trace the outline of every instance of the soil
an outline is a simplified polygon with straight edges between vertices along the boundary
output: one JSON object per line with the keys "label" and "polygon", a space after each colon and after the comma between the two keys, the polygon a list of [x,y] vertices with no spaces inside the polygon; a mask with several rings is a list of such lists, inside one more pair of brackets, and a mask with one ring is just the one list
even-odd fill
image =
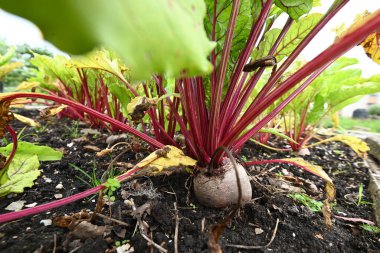
{"label": "soil", "polygon": [[[0,225],[0,252],[116,252],[116,246],[124,243],[124,251],[119,248],[117,252],[159,252],[156,247],[144,238],[136,225],[139,217],[147,236],[169,252],[174,252],[176,244],[179,252],[207,252],[210,225],[220,223],[228,214],[231,208],[219,209],[206,208],[198,204],[190,188],[191,175],[184,173],[178,173],[168,176],[145,177],[126,182],[115,193],[116,200],[112,205],[103,207],[102,215],[92,222],[99,227],[90,226],[90,230],[97,228],[104,229],[103,233],[95,235],[83,229],[81,236],[73,229],[59,227],[56,223],[46,226],[40,221],[74,214],[83,210],[94,211],[97,197],[88,198],[40,214],[27,217]],[[221,235],[220,244],[224,252],[380,252],[380,243],[378,235],[361,228],[362,223],[333,218],[333,229],[328,229],[324,224],[322,212],[314,212],[288,196],[293,191],[307,191],[316,201],[325,199],[323,192],[324,183],[317,177],[290,165],[272,165],[266,164],[247,168],[252,179],[253,200],[245,205],[233,218]],[[66,197],[91,187],[78,178],[89,181],[84,174],[73,168],[72,164],[91,174],[94,168],[99,179],[111,162],[119,153],[127,151],[115,164],[116,170],[124,170],[145,157],[150,151],[148,146],[129,136],[123,136],[116,141],[128,141],[128,146],[122,146],[106,156],[97,158],[93,147],[103,149],[107,147],[106,139],[110,134],[105,131],[94,134],[81,134],[80,129],[88,129],[85,125],[66,119],[52,119],[48,120],[40,118],[37,111],[28,111],[24,113],[37,119],[44,126],[38,130],[27,126],[21,135],[23,140],[42,144],[64,151],[64,158],[59,162],[41,162],[42,173],[33,187],[25,189],[24,193],[5,197],[0,202],[0,214],[8,212],[4,208],[14,201],[23,200],[28,204],[34,203],[42,204],[56,199],[54,194],[61,194]],[[331,209],[335,215],[374,221],[373,213],[367,191],[368,179],[366,163],[349,148],[341,143],[334,142],[317,146],[310,149],[311,155],[304,156],[305,160],[322,166],[332,178],[337,189],[336,202]],[[242,160],[264,160],[276,158],[294,157],[294,154],[274,152],[248,142],[238,157]],[[268,244],[274,238],[270,246],[259,249],[242,249],[232,245],[259,246]],[[363,203],[357,206],[359,184],[364,184]],[[140,210],[147,207],[141,216],[132,214],[133,203]],[[11,124],[18,132],[25,126],[21,123],[15,121]],[[178,238],[176,243],[175,237],[176,223],[178,224]],[[56,189],[57,184],[63,184],[63,189]],[[270,140],[277,145],[282,144],[275,140]],[[305,180],[312,183],[299,184]],[[106,218],[111,216],[116,222]],[[310,185],[316,186],[312,191]],[[277,220],[280,222],[275,230]],[[117,166],[124,162],[123,166]]]}

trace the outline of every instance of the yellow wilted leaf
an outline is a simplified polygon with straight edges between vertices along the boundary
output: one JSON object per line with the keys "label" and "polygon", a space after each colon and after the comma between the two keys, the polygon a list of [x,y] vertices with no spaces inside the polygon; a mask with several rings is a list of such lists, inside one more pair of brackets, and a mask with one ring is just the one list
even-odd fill
{"label": "yellow wilted leaf", "polygon": [[58,105],[60,106],[56,105],[58,106],[52,106],[47,108],[40,112],[41,116],[44,117],[49,117],[57,115],[57,114],[69,106],[65,105]]}
{"label": "yellow wilted leaf", "polygon": [[0,66],[0,80],[2,79],[9,73],[15,69],[20,67],[24,65],[20,62],[10,62],[12,63],[8,63],[2,66]]}
{"label": "yellow wilted leaf", "polygon": [[38,82],[27,82],[25,81],[23,82],[19,85],[17,86],[16,91],[25,90],[29,90],[33,88],[37,87],[41,84]]}
{"label": "yellow wilted leaf", "polygon": [[335,187],[332,180],[323,169],[321,166],[315,165],[310,163],[299,157],[295,158],[291,158],[281,159],[280,160],[291,162],[301,166],[302,168],[311,173],[318,176],[323,179],[326,183],[326,185],[325,189],[328,200],[331,201],[335,199]]}
{"label": "yellow wilted leaf", "polygon": [[[364,48],[364,50],[367,56],[377,63],[380,64],[380,31],[371,34],[363,41],[359,44]],[[361,14],[357,15],[352,25],[344,32],[342,32],[338,33],[338,38],[342,37],[346,34],[352,31],[358,27],[363,24],[374,15],[379,12],[371,13],[367,11],[366,11]]]}
{"label": "yellow wilted leaf", "polygon": [[362,42],[360,44],[364,49],[365,52],[367,56],[377,63],[380,64],[380,32],[376,32],[371,34]]}
{"label": "yellow wilted leaf", "polygon": [[14,117],[15,118],[20,121],[30,126],[35,127],[40,127],[40,124],[32,119],[26,117],[18,114],[13,113]]}
{"label": "yellow wilted leaf", "polygon": [[148,175],[156,175],[162,173],[170,174],[173,170],[183,166],[195,166],[197,161],[185,155],[184,155],[183,151],[173,146],[168,145],[152,153],[134,167],[145,168],[149,169]]}
{"label": "yellow wilted leaf", "polygon": [[333,128],[336,129],[340,126],[340,117],[339,112],[337,112],[331,115],[331,119],[333,124]]}
{"label": "yellow wilted leaf", "polygon": [[349,146],[350,146],[350,148],[362,158],[364,159],[367,157],[367,153],[370,149],[366,143],[367,142],[365,142],[358,138],[353,136],[343,135],[336,135],[336,136],[329,138],[323,141],[339,141],[344,143]]}

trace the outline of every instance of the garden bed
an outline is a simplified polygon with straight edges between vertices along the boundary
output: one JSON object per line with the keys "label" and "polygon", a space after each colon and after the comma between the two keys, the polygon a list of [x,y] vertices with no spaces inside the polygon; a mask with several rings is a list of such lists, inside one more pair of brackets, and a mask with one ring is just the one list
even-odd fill
{"label": "garden bed", "polygon": [[[52,220],[63,215],[71,215],[85,209],[93,212],[97,198],[89,198],[40,214],[27,217],[0,225],[0,252],[116,252],[116,246],[123,244],[133,247],[134,252],[158,252],[157,248],[147,241],[136,228],[137,218],[141,218],[148,236],[157,244],[172,253],[177,246],[179,252],[207,252],[210,225],[220,222],[227,216],[229,209],[212,209],[199,206],[190,189],[190,175],[185,173],[177,173],[169,176],[145,177],[124,182],[116,194],[116,200],[110,207],[106,207],[93,223],[106,231],[99,236],[89,237],[91,233],[78,235],[78,231],[62,228],[54,223],[46,227],[41,221]],[[289,197],[290,191],[305,191],[315,199],[322,201],[324,184],[319,178],[290,165],[258,165],[248,169],[252,179],[253,200],[242,208],[222,234],[220,244],[224,252],[327,252],[380,252],[380,242],[377,235],[362,228],[361,224],[333,217],[333,227],[331,231],[324,225],[322,212],[313,212],[307,207]],[[56,162],[43,162],[41,166],[42,173],[32,188],[27,188],[24,193],[3,198],[0,203],[0,213],[6,213],[5,207],[15,201],[24,200],[26,205],[34,203],[41,204],[58,198],[70,196],[90,187],[78,178],[86,179],[83,173],[73,168],[70,163],[90,173],[96,166],[96,174],[99,179],[115,155],[129,149],[118,162],[123,162],[123,168],[127,169],[151,152],[148,146],[129,136],[118,139],[129,143],[128,147],[122,146],[113,152],[112,156],[96,157],[96,150],[107,148],[106,138],[110,135],[105,132],[81,134],[80,130],[88,127],[65,119],[48,121],[38,118],[44,127],[37,131],[28,127],[23,133],[23,140],[40,143],[64,151],[63,160]],[[337,200],[333,208],[334,215],[352,218],[359,218],[374,221],[373,212],[368,198],[367,187],[369,182],[367,165],[347,146],[335,142],[311,148],[311,155],[305,156],[306,160],[322,166],[332,178],[337,189]],[[248,143],[239,156],[241,160],[263,160],[294,156],[283,153],[276,153]],[[358,195],[360,182],[364,185],[362,202],[358,205]],[[248,250],[237,246],[263,246],[272,243],[266,248]],[[131,210],[135,207],[146,212],[141,215],[133,215]],[[21,123],[13,122],[12,126],[19,131],[24,127]],[[29,115],[38,115],[37,111],[31,111]],[[129,249],[121,252],[133,252]],[[277,219],[279,223],[276,230]]]}

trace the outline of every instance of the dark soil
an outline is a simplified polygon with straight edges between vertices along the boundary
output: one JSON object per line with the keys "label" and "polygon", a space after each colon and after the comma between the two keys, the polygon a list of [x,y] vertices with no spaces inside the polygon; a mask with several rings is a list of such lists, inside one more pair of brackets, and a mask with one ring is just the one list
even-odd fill
{"label": "dark soil", "polygon": [[[178,217],[178,252],[208,252],[209,227],[219,222],[229,214],[229,209],[211,209],[200,206],[189,189],[190,181],[189,174],[179,173],[170,176],[144,177],[123,183],[121,188],[116,193],[116,203],[103,209],[102,214],[124,222],[124,226],[99,216],[93,223],[101,227],[106,226],[106,232],[96,237],[84,236],[80,239],[68,228],[62,228],[55,225],[45,226],[40,221],[77,213],[84,209],[94,211],[96,198],[89,198],[40,214],[27,217],[0,225],[0,252],[116,252],[116,244],[128,244],[134,248],[134,252],[158,252],[141,234],[136,226],[137,220],[131,213],[131,198],[137,207],[147,204],[150,210],[141,217],[146,229],[146,234],[155,242],[170,252],[174,252],[176,219]],[[324,184],[319,178],[292,166],[282,165],[262,165],[248,168],[252,178],[253,200],[242,208],[222,234],[220,244],[224,252],[380,252],[380,243],[378,235],[360,228],[361,224],[334,218],[331,231],[324,225],[322,212],[314,212],[289,197],[290,191],[275,185],[273,181],[281,180],[282,175],[295,179],[308,179],[318,187],[311,194],[305,185],[291,185],[293,190],[306,189],[313,198],[321,201],[325,198],[323,192]],[[37,130],[27,127],[23,133],[23,140],[47,145],[64,151],[64,158],[58,162],[45,162],[41,164],[42,173],[32,188],[27,188],[24,193],[3,198],[0,202],[0,213],[6,213],[5,207],[16,200],[25,200],[27,204],[35,203],[42,204],[55,199],[54,195],[59,193],[66,197],[91,187],[77,178],[79,177],[88,181],[84,175],[69,164],[73,164],[90,173],[96,168],[96,174],[99,179],[114,157],[123,151],[128,150],[118,162],[124,162],[124,167],[116,165],[121,171],[138,162],[150,152],[149,147],[129,136],[122,139],[128,142],[128,146],[121,146],[110,155],[100,158],[95,157],[96,152],[85,146],[91,145],[103,149],[107,147],[106,139],[109,135],[105,130],[98,134],[87,134],[84,139],[78,131],[86,126],[64,119],[47,121],[38,117],[38,112],[27,112],[33,115],[43,124],[43,128]],[[322,166],[332,178],[337,189],[337,199],[333,209],[334,215],[374,220],[371,204],[357,205],[359,183],[363,183],[364,187],[363,200],[369,202],[367,190],[368,183],[367,164],[345,145],[335,142],[311,148],[311,155],[303,157],[308,161]],[[243,160],[264,160],[274,158],[294,157],[290,154],[273,152],[252,144],[247,144],[239,157]],[[240,249],[229,245],[259,246],[269,244],[278,218],[279,224],[273,242],[266,248],[252,250]],[[15,121],[11,125],[19,131],[25,126]],[[55,189],[59,183],[63,185],[64,189]],[[285,186],[290,184],[285,180]]]}

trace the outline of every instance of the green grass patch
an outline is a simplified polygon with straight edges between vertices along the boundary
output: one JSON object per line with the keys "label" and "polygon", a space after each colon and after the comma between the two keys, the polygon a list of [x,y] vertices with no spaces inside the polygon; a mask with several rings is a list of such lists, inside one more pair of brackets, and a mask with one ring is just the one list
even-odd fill
{"label": "green grass patch", "polygon": [[15,91],[16,87],[17,86],[5,86],[3,87],[4,91],[2,92],[6,93],[7,92],[11,92]]}
{"label": "green grass patch", "polygon": [[347,130],[354,130],[360,128],[366,128],[370,130],[368,131],[380,133],[380,119],[375,119],[377,120],[371,119],[359,119],[345,118],[341,118],[340,125],[343,128]]}

